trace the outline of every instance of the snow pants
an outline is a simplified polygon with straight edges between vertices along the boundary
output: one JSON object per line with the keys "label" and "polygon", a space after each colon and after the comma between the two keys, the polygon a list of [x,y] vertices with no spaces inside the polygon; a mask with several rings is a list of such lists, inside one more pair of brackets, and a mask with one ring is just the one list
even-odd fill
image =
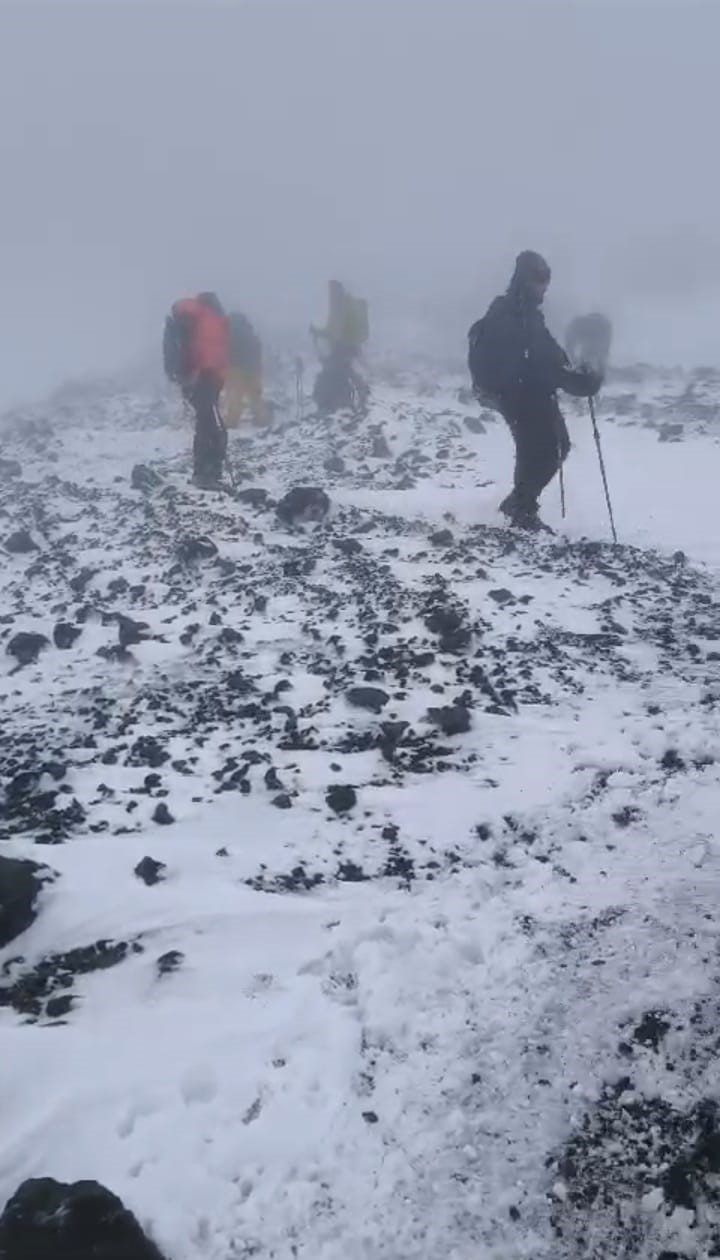
{"label": "snow pants", "polygon": [[218,407],[221,388],[221,381],[212,373],[201,373],[198,377],[184,392],[195,413],[195,430],[193,448],[194,476],[214,480],[220,479],[227,446],[227,434],[222,423]]}
{"label": "snow pants", "polygon": [[513,498],[521,511],[533,514],[537,512],[539,496],[556,474],[569,453],[570,442],[566,424],[555,395],[540,395],[534,394],[503,401],[501,412],[512,434],[516,451]]}

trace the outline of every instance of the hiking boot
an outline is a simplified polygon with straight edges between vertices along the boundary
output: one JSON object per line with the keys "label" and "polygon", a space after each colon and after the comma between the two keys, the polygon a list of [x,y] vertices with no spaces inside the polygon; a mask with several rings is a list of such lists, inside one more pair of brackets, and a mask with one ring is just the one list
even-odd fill
{"label": "hiking boot", "polygon": [[209,473],[200,473],[196,472],[193,476],[192,480],[192,484],[197,488],[208,491],[220,491],[224,490],[221,475]]}
{"label": "hiking boot", "polygon": [[521,529],[527,532],[539,533],[543,532],[552,534],[554,532],[551,527],[541,520],[537,512],[525,510],[516,510],[511,517],[510,524],[515,528]]}

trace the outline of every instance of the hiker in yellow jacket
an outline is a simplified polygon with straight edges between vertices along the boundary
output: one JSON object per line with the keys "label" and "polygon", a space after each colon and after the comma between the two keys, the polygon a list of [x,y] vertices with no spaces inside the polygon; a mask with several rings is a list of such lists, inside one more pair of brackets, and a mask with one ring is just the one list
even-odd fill
{"label": "hiker in yellow jacket", "polygon": [[268,424],[269,412],[263,398],[262,371],[262,345],[252,325],[245,315],[239,312],[233,312],[228,316],[229,332],[229,345],[228,364],[225,381],[225,424],[227,428],[237,428],[248,414],[256,426]]}
{"label": "hiker in yellow jacket", "polygon": [[330,412],[346,407],[364,406],[367,400],[369,389],[355,369],[355,363],[369,337],[368,309],[366,301],[351,296],[340,282],[332,279],[329,283],[329,305],[327,326],[323,330],[311,325],[311,330],[322,364],[314,389],[315,400],[320,410]]}

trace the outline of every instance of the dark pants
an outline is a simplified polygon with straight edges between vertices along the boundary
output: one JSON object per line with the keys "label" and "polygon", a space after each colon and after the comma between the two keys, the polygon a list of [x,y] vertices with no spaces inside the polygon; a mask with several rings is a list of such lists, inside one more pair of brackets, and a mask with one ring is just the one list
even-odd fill
{"label": "dark pants", "polygon": [[184,392],[195,413],[195,430],[193,446],[194,475],[200,478],[217,479],[221,477],[227,444],[227,435],[219,415],[218,406],[222,383],[214,376],[203,372]]}
{"label": "dark pants", "polygon": [[516,455],[513,500],[519,511],[533,513],[537,511],[539,496],[558,471],[570,451],[570,442],[565,421],[554,395],[534,395],[504,401],[501,411],[515,441]]}

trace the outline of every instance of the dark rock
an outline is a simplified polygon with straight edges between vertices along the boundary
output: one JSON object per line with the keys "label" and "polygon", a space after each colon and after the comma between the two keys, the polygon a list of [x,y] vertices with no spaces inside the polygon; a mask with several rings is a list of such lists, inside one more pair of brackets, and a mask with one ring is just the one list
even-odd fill
{"label": "dark rock", "polygon": [[170,759],[170,754],[163,748],[154,736],[141,736],[133,745],[127,759],[127,765],[148,766],[152,769],[157,769]]}
{"label": "dark rock", "polygon": [[361,543],[356,538],[348,538],[346,539],[338,538],[332,540],[335,548],[344,555],[349,557],[360,554],[364,551]]}
{"label": "dark rock", "polygon": [[268,497],[268,491],[261,487],[248,487],[235,493],[238,501],[246,503],[250,506],[257,509],[263,508],[267,505]]}
{"label": "dark rock", "polygon": [[461,734],[467,732],[471,726],[470,715],[468,709],[461,705],[452,705],[435,708],[429,708],[427,716],[429,721],[447,736]]}
{"label": "dark rock", "polygon": [[650,1011],[645,1014],[633,1033],[633,1038],[638,1044],[652,1048],[656,1053],[659,1049],[660,1045],[671,1026],[663,1014],[656,1011]]}
{"label": "dark rock", "polygon": [[684,434],[684,426],[680,423],[665,423],[658,428],[659,442],[675,442],[683,440]]}
{"label": "dark rock", "polygon": [[218,554],[218,549],[215,543],[208,536],[186,536],[179,541],[176,551],[179,561],[184,564],[191,564],[202,561],[213,560]]}
{"label": "dark rock", "polygon": [[49,1019],[61,1019],[72,1011],[74,1004],[74,998],[72,994],[65,994],[50,999],[46,1004],[45,1013]]}
{"label": "dark rock", "polygon": [[371,687],[356,687],[349,690],[346,694],[347,702],[354,707],[366,709],[376,714],[380,713],[389,700],[389,696],[383,689]]}
{"label": "dark rock", "polygon": [[338,454],[333,454],[324,460],[324,467],[328,472],[342,474],[345,470],[346,466],[344,461]]}
{"label": "dark rock", "polygon": [[462,627],[462,615],[454,609],[438,607],[431,610],[425,618],[425,625],[433,634],[444,635],[452,634]]}
{"label": "dark rock", "polygon": [[153,813],[152,820],[159,825],[170,825],[175,822],[175,818],[170,812],[165,802],[160,802]]}
{"label": "dark rock", "polygon": [[129,952],[142,953],[142,946],[136,941],[131,944],[124,941],[115,942],[103,939],[86,946],[78,947],[63,954],[51,955],[41,959],[31,970],[25,970],[8,986],[0,985],[0,1006],[11,1006],[17,1013],[33,1019],[38,1017],[42,1012],[44,1001],[58,990],[68,991],[76,977],[110,969],[125,960]]}
{"label": "dark rock", "polygon": [[119,1198],[94,1180],[67,1184],[48,1178],[26,1180],[7,1203],[0,1219],[0,1256],[5,1260],[164,1260],[156,1246],[144,1233],[134,1215],[126,1209]]}
{"label": "dark rock", "polygon": [[70,623],[58,622],[53,631],[53,640],[55,645],[58,649],[65,650],[70,649],[76,640],[82,633],[82,627],[77,626]]}
{"label": "dark rock", "polygon": [[373,457],[383,459],[388,459],[392,458],[392,452],[384,435],[380,433],[373,438],[371,453]]}
{"label": "dark rock", "polygon": [[33,632],[19,632],[10,639],[6,649],[7,653],[15,657],[21,667],[35,662],[38,658],[41,651],[50,644],[46,636]]}
{"label": "dark rock", "polygon": [[290,797],[287,793],[282,793],[272,799],[272,805],[279,809],[286,810],[292,808],[292,801]]}
{"label": "dark rock", "polygon": [[117,614],[119,646],[123,649],[138,644],[146,640],[148,636],[149,627],[147,623],[139,622],[128,616],[121,614]]}
{"label": "dark rock", "polygon": [[451,546],[454,541],[454,536],[451,530],[447,529],[442,529],[431,534],[429,540],[434,546],[443,547]]}
{"label": "dark rock", "polygon": [[487,431],[484,423],[479,417],[473,416],[466,416],[463,421],[464,425],[471,433],[478,434],[483,434]]}
{"label": "dark rock", "polygon": [[98,570],[87,567],[83,567],[69,582],[70,589],[78,596],[82,594],[89,583],[96,575]]}
{"label": "dark rock", "polygon": [[157,965],[159,976],[170,974],[179,969],[185,960],[185,956],[181,951],[175,950],[170,950],[157,959]]}
{"label": "dark rock", "polygon": [[27,554],[39,549],[33,540],[28,530],[22,529],[15,532],[8,537],[4,545],[6,550],[11,554]]}
{"label": "dark rock", "polygon": [[153,886],[164,879],[165,864],[146,855],[136,866],[134,870],[135,875],[143,881],[148,886]]}
{"label": "dark rock", "polygon": [[362,1113],[363,1120],[368,1124],[373,1125],[379,1123],[379,1118],[377,1114],[373,1111],[366,1111]]}
{"label": "dark rock", "polygon": [[278,517],[286,524],[303,523],[322,520],[328,513],[330,506],[330,500],[325,491],[317,487],[295,486],[279,502],[276,509]]}
{"label": "dark rock", "polygon": [[19,462],[12,459],[0,458],[0,479],[5,480],[22,476],[22,468]]}
{"label": "dark rock", "polygon": [[498,589],[490,590],[487,596],[497,603],[501,605],[509,604],[515,602],[514,594],[505,588],[500,588]]}
{"label": "dark rock", "polygon": [[328,790],[326,794],[326,803],[332,811],[338,814],[347,812],[353,808],[357,802],[357,795],[355,790],[352,786],[342,785],[333,785]]}
{"label": "dark rock", "polygon": [[153,469],[144,464],[138,464],[133,467],[131,475],[131,484],[133,488],[147,493],[161,485],[163,480],[161,476]]}
{"label": "dark rock", "polygon": [[36,900],[44,882],[51,874],[47,867],[43,867],[32,861],[0,856],[0,947],[7,944],[27,929],[33,922],[36,916]]}

